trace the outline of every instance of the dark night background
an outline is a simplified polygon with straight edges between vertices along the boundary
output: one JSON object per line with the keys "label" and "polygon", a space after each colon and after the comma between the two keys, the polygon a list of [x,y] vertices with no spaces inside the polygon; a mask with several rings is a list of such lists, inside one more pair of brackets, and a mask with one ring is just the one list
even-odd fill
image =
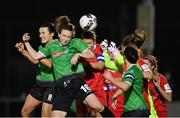
{"label": "dark night background", "polygon": [[[15,0],[17,1],[6,1],[0,4],[0,14],[1,16],[0,21],[1,61],[1,71],[0,75],[1,79],[0,86],[0,116],[20,116],[20,111],[24,101],[24,96],[28,91],[34,83],[35,79],[36,70],[37,66],[33,65],[29,62],[16,50],[14,46],[17,42],[21,41],[22,34],[25,32],[29,32],[32,38],[31,43],[36,49],[40,43],[38,39],[38,29],[39,25],[45,22],[53,22],[55,18],[61,15],[68,15],[70,18],[72,23],[76,26],[77,35],[78,37],[81,31],[79,24],[79,18],[83,15],[87,13],[92,13],[97,17],[98,21],[98,26],[96,30],[98,38],[98,42],[106,38],[111,40],[115,42],[119,45],[123,37],[127,34],[133,31],[136,28],[137,6],[143,1],[139,0],[130,0],[102,1],[87,1],[89,0],[80,1],[76,0],[70,1],[53,0],[49,1],[48,0],[40,1],[41,0],[33,1],[29,0],[21,1]],[[155,9],[155,38],[154,43],[155,47],[152,53],[158,58],[159,71],[167,76],[171,87],[173,91],[173,102],[169,103],[170,116],[180,116],[177,111],[177,107],[173,106],[175,104],[180,100],[180,92],[178,91],[180,88],[179,84],[180,80],[179,75],[178,77],[179,57],[178,59],[180,42],[179,35],[180,31],[179,4],[176,3],[176,1],[156,0],[153,2]],[[171,111],[175,111],[174,113]]]}

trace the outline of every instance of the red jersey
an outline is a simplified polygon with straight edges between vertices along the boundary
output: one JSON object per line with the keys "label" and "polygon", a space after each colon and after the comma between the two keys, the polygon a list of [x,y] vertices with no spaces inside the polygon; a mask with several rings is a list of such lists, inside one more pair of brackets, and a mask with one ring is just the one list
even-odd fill
{"label": "red jersey", "polygon": [[[154,105],[155,110],[156,110],[158,116],[161,117],[167,117],[167,114],[168,110],[167,106],[165,102],[165,100],[161,94],[159,93],[158,89],[157,89],[152,81],[150,81],[148,82],[148,86],[150,93],[150,94],[152,97]],[[172,93],[172,91],[165,76],[161,75],[162,74],[158,74],[160,81],[160,86],[164,91],[168,93]]]}
{"label": "red jersey", "polygon": [[89,64],[89,62],[98,62],[103,61],[104,63],[104,56],[102,55],[102,51],[99,44],[98,44],[94,45],[94,46],[93,50],[92,50],[96,57],[96,58],[89,60],[85,62],[83,62],[84,67],[85,71],[87,74],[87,76],[83,78],[84,80],[92,90],[99,99],[101,102],[102,103],[105,105],[107,104],[106,101],[106,94],[103,88],[104,86],[104,81],[103,74],[104,70],[100,71],[92,68]]}
{"label": "red jersey", "polygon": [[[146,79],[145,78],[143,82],[144,86],[143,91],[144,97],[146,101],[147,106],[150,110],[150,104],[148,98],[148,88],[150,92],[151,97],[152,96],[154,107],[156,111],[158,116],[161,117],[167,117],[167,115],[168,109],[166,103],[165,105],[165,100],[161,94],[160,94],[152,81],[149,81]],[[160,83],[160,87],[165,91],[169,93],[173,92],[172,91],[165,76],[164,76],[160,74],[157,75],[159,75]],[[142,71],[150,71],[150,70],[146,64],[144,63],[143,59],[140,58],[138,61],[138,65],[141,67]]]}
{"label": "red jersey", "polygon": [[[116,109],[115,109],[111,106],[112,104],[112,99],[114,94],[119,90],[118,87],[116,87],[111,81],[109,84],[108,82],[104,88],[107,92],[107,100],[108,104],[107,102],[108,106],[106,106],[110,109],[113,114],[114,114],[115,118],[118,118],[122,115],[124,107],[123,108],[124,104],[123,106],[124,102],[124,98],[123,94],[120,94],[117,98],[117,102]],[[121,73],[119,73],[119,72],[108,69],[107,69],[104,71],[109,71],[113,77],[113,78],[118,79],[116,78],[121,78]]]}

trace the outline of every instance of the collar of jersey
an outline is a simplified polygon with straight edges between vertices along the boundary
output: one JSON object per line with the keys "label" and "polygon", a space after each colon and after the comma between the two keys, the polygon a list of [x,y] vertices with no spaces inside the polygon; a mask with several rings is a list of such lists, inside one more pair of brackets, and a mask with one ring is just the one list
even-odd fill
{"label": "collar of jersey", "polygon": [[136,64],[132,64],[131,66],[127,68],[127,70],[134,66],[134,65],[138,65]]}

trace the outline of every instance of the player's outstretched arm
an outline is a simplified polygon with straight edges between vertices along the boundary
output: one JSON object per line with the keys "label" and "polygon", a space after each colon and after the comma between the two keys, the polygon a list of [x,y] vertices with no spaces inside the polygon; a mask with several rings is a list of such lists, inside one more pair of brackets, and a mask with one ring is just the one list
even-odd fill
{"label": "player's outstretched arm", "polygon": [[98,70],[103,70],[104,69],[104,65],[105,65],[103,61],[98,61],[100,62],[89,62],[92,68]]}
{"label": "player's outstretched arm", "polygon": [[39,61],[40,60],[36,60],[33,58],[32,57],[28,52],[29,51],[25,50],[24,45],[21,41],[20,43],[16,43],[15,47],[16,47],[19,52],[25,57],[33,64],[37,64]]}
{"label": "player's outstretched arm", "polygon": [[46,58],[45,57],[42,53],[38,52],[32,48],[32,47],[28,41],[30,40],[30,37],[28,33],[25,33],[22,38],[23,38],[24,43],[28,52],[30,55],[34,60],[38,60],[43,64],[49,68],[51,68],[52,67],[51,60]]}

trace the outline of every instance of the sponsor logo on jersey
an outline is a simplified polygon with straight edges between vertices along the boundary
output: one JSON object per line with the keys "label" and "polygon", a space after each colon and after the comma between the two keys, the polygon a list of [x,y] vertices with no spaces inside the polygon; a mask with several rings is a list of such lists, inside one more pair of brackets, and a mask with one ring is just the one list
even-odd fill
{"label": "sponsor logo on jersey", "polygon": [[55,57],[59,56],[65,53],[63,52],[54,52],[53,55]]}

